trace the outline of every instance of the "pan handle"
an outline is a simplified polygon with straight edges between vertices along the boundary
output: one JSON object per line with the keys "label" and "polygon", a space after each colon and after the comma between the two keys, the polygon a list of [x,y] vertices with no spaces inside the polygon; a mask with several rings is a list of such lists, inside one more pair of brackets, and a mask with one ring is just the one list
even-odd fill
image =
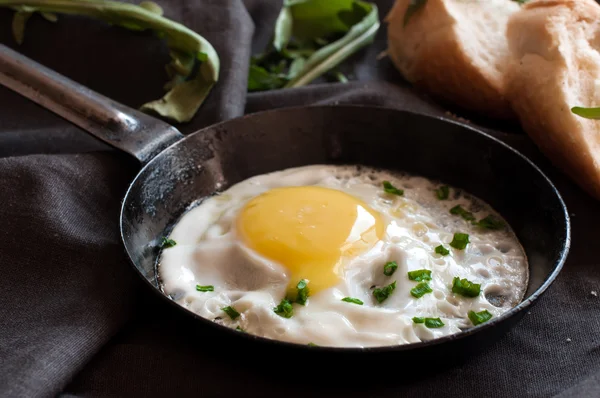
{"label": "pan handle", "polygon": [[174,127],[151,116],[123,105],[91,90],[65,77],[18,53],[0,43],[0,83],[64,118],[91,134],[112,146],[134,156],[144,165],[165,148],[182,139],[183,135]]}

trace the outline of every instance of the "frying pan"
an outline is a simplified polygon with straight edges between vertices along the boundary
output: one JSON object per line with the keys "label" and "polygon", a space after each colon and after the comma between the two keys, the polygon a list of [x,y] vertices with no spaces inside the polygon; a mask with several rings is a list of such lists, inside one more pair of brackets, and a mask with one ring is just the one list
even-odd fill
{"label": "frying pan", "polygon": [[[122,202],[120,225],[122,242],[133,267],[150,289],[174,311],[194,325],[202,337],[225,339],[248,350],[257,348],[262,354],[290,352],[331,357],[362,354],[391,354],[409,359],[429,358],[442,352],[448,356],[465,355],[499,337],[518,321],[549,287],[558,275],[568,254],[570,242],[570,224],[567,210],[559,193],[550,181],[534,164],[512,148],[483,132],[449,120],[386,108],[359,106],[323,106],[287,108],[248,115],[208,127],[184,137],[177,129],[155,118],[108,99],[44,67],[6,47],[0,46],[0,83],[56,113],[100,139],[138,159],[142,168],[130,186]],[[251,176],[288,168],[317,163],[340,164],[359,164],[417,174],[462,188],[487,202],[508,220],[524,247],[530,263],[530,280],[524,301],[502,316],[461,333],[426,342],[406,345],[365,348],[314,347],[271,340],[235,331],[200,317],[177,304],[162,292],[156,271],[159,241],[190,206]]]}

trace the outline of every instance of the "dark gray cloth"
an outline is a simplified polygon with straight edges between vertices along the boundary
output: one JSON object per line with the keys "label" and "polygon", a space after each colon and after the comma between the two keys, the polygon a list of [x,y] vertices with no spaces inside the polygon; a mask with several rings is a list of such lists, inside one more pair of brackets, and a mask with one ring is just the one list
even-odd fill
{"label": "dark gray cloth", "polygon": [[[203,341],[203,336],[190,335],[188,325],[165,309],[129,269],[117,236],[119,201],[138,167],[130,158],[111,149],[57,117],[0,86],[0,303],[0,397],[76,396],[262,396],[418,397],[422,396],[467,397],[600,397],[600,298],[591,293],[600,291],[600,263],[596,252],[600,221],[600,206],[548,164],[518,127],[480,120],[484,128],[530,156],[555,180],[573,216],[573,245],[569,259],[557,281],[533,309],[513,330],[492,346],[460,366],[436,372],[423,368],[420,378],[402,379],[402,368],[411,364],[388,364],[377,379],[361,380],[361,368],[380,365],[371,363],[349,363],[346,369],[333,369],[328,385],[316,385],[310,368],[296,369],[293,358],[281,358],[281,362],[258,366],[261,358],[250,358],[241,353],[218,353],[219,341]],[[412,90],[387,59],[377,60],[376,55],[386,47],[384,24],[374,44],[354,57],[342,68],[358,81],[347,84],[321,84],[295,89],[245,95],[248,57],[268,42],[280,3],[269,0],[204,0],[186,1],[162,0],[167,16],[181,21],[210,40],[221,56],[221,79],[194,122],[179,126],[186,134],[214,122],[265,109],[310,104],[374,104],[448,116],[445,109]],[[35,16],[29,21],[24,45],[16,46],[10,35],[10,11],[0,10],[0,41],[100,92],[133,107],[161,96],[167,52],[158,40],[147,35],[133,33],[82,18],[63,17],[55,25]],[[274,377],[271,370],[289,366],[289,377]],[[378,1],[382,19],[393,1]]]}

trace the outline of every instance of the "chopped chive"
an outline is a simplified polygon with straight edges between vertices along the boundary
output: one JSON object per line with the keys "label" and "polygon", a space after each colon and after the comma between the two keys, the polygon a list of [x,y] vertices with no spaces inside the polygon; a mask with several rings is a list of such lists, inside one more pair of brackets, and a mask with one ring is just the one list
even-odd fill
{"label": "chopped chive", "polygon": [[317,344],[310,342],[306,345],[311,346],[315,346],[313,347],[319,346]]}
{"label": "chopped chive", "polygon": [[431,318],[417,317],[413,317],[412,319],[415,324],[423,324],[428,328],[439,328],[444,326],[444,324],[441,320],[440,318]]}
{"label": "chopped chive", "polygon": [[472,298],[479,296],[480,292],[481,285],[471,282],[465,278],[461,279],[459,277],[455,277],[453,280],[452,292],[463,296]]}
{"label": "chopped chive", "polygon": [[412,289],[410,291],[411,295],[416,298],[419,298],[428,293],[434,292],[433,291],[429,285],[425,282],[421,282],[416,286]]}
{"label": "chopped chive", "polygon": [[428,328],[440,328],[444,326],[444,324],[441,320],[440,318],[426,318],[425,321],[425,326]]}
{"label": "chopped chive", "polygon": [[469,311],[468,314],[469,319],[470,319],[474,326],[484,323],[488,321],[492,318],[492,314],[486,310],[477,313],[473,311]]}
{"label": "chopped chive", "polygon": [[440,245],[435,248],[435,253],[439,254],[443,256],[445,256],[449,254],[450,252],[449,250],[443,247],[443,245]]}
{"label": "chopped chive", "polygon": [[174,240],[164,237],[163,236],[160,245],[160,247],[161,249],[170,248],[176,245],[177,244]]}
{"label": "chopped chive", "polygon": [[450,242],[450,246],[454,247],[456,249],[460,250],[464,250],[470,242],[469,239],[469,235],[464,233],[455,233],[453,237],[453,240]]}
{"label": "chopped chive", "polygon": [[431,280],[431,270],[421,269],[419,270],[409,271],[408,274],[408,278],[413,281],[418,281],[418,282]]}
{"label": "chopped chive", "polygon": [[346,297],[342,299],[342,301],[359,305],[363,305],[364,304],[363,301],[360,300],[356,298],[348,297]]}
{"label": "chopped chive", "polygon": [[288,300],[287,299],[283,299],[278,306],[273,309],[275,313],[282,317],[287,318],[291,318],[293,315],[293,308],[292,303]]}
{"label": "chopped chive", "polygon": [[387,262],[384,266],[384,272],[383,270],[384,275],[389,276],[393,275],[393,274],[396,270],[398,267],[397,263],[394,261],[389,261],[391,262]]}
{"label": "chopped chive", "polygon": [[473,221],[476,219],[474,215],[470,212],[464,209],[461,205],[458,205],[450,209],[450,213],[454,215],[458,215],[462,217],[464,220],[469,221]]}
{"label": "chopped chive", "polygon": [[476,225],[483,228],[491,230],[499,230],[505,227],[505,223],[500,219],[497,217],[493,215],[489,215],[487,216],[476,223],[474,224]]}
{"label": "chopped chive", "polygon": [[240,313],[230,306],[227,306],[227,307],[220,308],[233,320],[237,319],[240,315]]}
{"label": "chopped chive", "polygon": [[399,189],[395,187],[388,181],[383,181],[383,183],[384,191],[387,193],[396,195],[401,196],[404,194],[404,190]]}
{"label": "chopped chive", "polygon": [[297,296],[295,302],[302,305],[305,305],[310,293],[310,291],[307,285],[308,285],[308,281],[304,279],[303,279],[296,285],[297,291]]}
{"label": "chopped chive", "polygon": [[196,290],[200,292],[210,292],[214,291],[214,286],[210,285],[203,286],[199,285],[196,285]]}
{"label": "chopped chive", "polygon": [[237,331],[241,332],[246,333],[246,331],[244,329],[239,326],[236,327],[236,331]]}
{"label": "chopped chive", "polygon": [[379,303],[381,303],[387,299],[392,293],[395,290],[396,286],[396,281],[395,281],[390,284],[386,286],[381,288],[377,288],[373,290],[373,295],[378,302]]}
{"label": "chopped chive", "polygon": [[441,186],[435,190],[436,196],[439,200],[447,200],[449,197],[449,187],[446,185]]}

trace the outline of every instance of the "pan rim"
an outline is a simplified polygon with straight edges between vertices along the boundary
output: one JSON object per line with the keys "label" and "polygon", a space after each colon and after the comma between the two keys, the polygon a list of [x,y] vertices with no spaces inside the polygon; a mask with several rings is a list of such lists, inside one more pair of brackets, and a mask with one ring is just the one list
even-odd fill
{"label": "pan rim", "polygon": [[[299,349],[324,353],[349,354],[355,353],[370,354],[410,351],[436,346],[464,339],[475,334],[500,326],[513,317],[532,307],[554,282],[560,273],[569,254],[571,243],[571,221],[566,205],[560,193],[554,184],[542,170],[529,158],[508,144],[486,132],[462,122],[442,116],[437,116],[421,112],[384,106],[374,105],[344,104],[342,105],[311,105],[284,107],[251,113],[207,126],[189,135],[165,149],[140,169],[130,184],[121,202],[121,208],[119,218],[119,227],[122,246],[126,254],[130,265],[152,291],[165,301],[177,311],[219,331],[258,343],[276,346],[286,349]],[[124,214],[127,201],[132,189],[144,171],[152,165],[154,161],[170,148],[183,142],[188,138],[231,122],[249,119],[267,114],[296,111],[310,109],[323,109],[340,108],[386,111],[436,120],[463,128],[490,140],[520,158],[539,175],[541,181],[545,182],[555,196],[562,211],[564,222],[565,237],[551,273],[549,273],[542,284],[528,297],[523,300],[516,306],[490,321],[456,333],[431,340],[414,343],[384,346],[364,347],[347,347],[313,346],[282,341],[240,332],[202,317],[175,302],[147,279],[137,267],[132,256],[127,248],[124,229]]]}

